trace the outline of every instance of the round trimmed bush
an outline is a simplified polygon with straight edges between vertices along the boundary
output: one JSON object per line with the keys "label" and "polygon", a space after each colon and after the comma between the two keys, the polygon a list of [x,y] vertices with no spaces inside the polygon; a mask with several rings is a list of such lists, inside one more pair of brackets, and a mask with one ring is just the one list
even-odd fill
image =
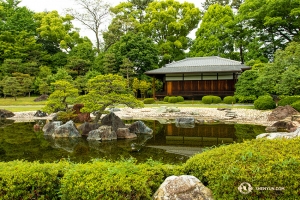
{"label": "round trimmed bush", "polygon": [[212,103],[217,104],[222,102],[222,99],[218,96],[212,96]]}
{"label": "round trimmed bush", "polygon": [[236,98],[233,96],[226,96],[225,98],[224,96],[223,102],[226,104],[235,104],[236,102]]}
{"label": "round trimmed bush", "polygon": [[177,103],[178,99],[177,101],[177,97],[171,96],[170,98],[169,96],[168,102],[171,103]]}
{"label": "round trimmed bush", "polygon": [[168,102],[169,96],[165,96],[163,100],[164,102]]}
{"label": "round trimmed bush", "polygon": [[[299,182],[300,154],[299,148],[300,142],[300,138],[294,139],[284,139],[271,140],[265,139],[257,139],[218,147],[196,155],[191,158],[183,165],[181,174],[193,175],[199,179],[204,185],[212,190],[215,199],[234,199],[236,200],[243,199],[299,199],[300,190]],[[243,194],[239,192],[238,187],[244,182],[250,183],[253,188],[252,192],[248,194]],[[277,189],[263,190],[256,190],[257,187],[277,187]]]}
{"label": "round trimmed bush", "polygon": [[181,96],[177,96],[177,102],[184,102],[184,98]]}
{"label": "round trimmed bush", "polygon": [[154,98],[148,98],[144,99],[143,103],[144,101],[144,104],[151,104],[155,103],[155,102]]}
{"label": "round trimmed bush", "polygon": [[291,106],[295,109],[300,112],[300,100],[297,101],[291,104]]}
{"label": "round trimmed bush", "polygon": [[300,98],[295,96],[288,96],[290,97],[286,97],[282,99],[278,102],[278,106],[282,106],[291,105],[295,102],[300,100]]}
{"label": "round trimmed bush", "polygon": [[202,98],[202,102],[205,104],[211,104],[213,102],[212,97],[213,96],[203,96]]}
{"label": "round trimmed bush", "polygon": [[254,105],[255,109],[262,110],[274,109],[276,106],[276,105],[272,97],[268,95],[266,95],[258,97],[258,99],[254,101]]}

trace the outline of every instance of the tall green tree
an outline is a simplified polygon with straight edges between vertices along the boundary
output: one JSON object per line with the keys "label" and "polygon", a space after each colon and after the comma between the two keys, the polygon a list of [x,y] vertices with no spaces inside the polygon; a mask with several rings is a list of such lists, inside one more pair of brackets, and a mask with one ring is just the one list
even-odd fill
{"label": "tall green tree", "polygon": [[230,33],[230,29],[228,27],[230,23],[233,23],[234,17],[232,10],[229,6],[222,6],[218,4],[215,4],[210,6],[204,15],[200,27],[196,33],[196,38],[190,50],[189,54],[193,57],[214,56],[218,56],[233,59],[237,59],[237,56],[234,50],[234,40]]}
{"label": "tall green tree", "polygon": [[134,69],[134,65],[133,64],[128,58],[124,58],[121,65],[120,64],[120,68],[119,72],[121,76],[126,77],[127,82],[128,86],[129,89],[130,85],[130,80],[135,73]]}
{"label": "tall green tree", "polygon": [[1,82],[1,86],[3,87],[3,92],[5,99],[7,95],[14,97],[15,101],[17,100],[17,96],[21,95],[23,93],[21,84],[18,81],[16,77],[10,77],[6,76]]}
{"label": "tall green tree", "polygon": [[113,105],[124,104],[131,108],[136,107],[141,107],[143,106],[142,102],[137,100],[128,89],[126,80],[122,76],[109,74],[107,75],[99,75],[94,78],[90,79],[87,85],[88,89],[88,94],[79,97],[78,101],[84,104],[82,112],[96,112],[96,116],[95,121],[98,122],[103,112],[108,106]]}
{"label": "tall green tree", "polygon": [[83,41],[80,37],[79,30],[73,27],[72,21],[74,18],[70,15],[60,16],[57,11],[52,11],[50,12],[45,12],[37,13],[34,15],[36,22],[38,26],[37,30],[38,36],[38,42],[42,44],[44,49],[49,53],[53,55],[54,54],[59,52],[63,50],[65,51],[69,51],[78,43]]}
{"label": "tall green tree", "polygon": [[164,65],[173,61],[183,59],[185,55],[184,51],[189,48],[190,40],[188,37],[188,35],[192,30],[196,28],[201,18],[200,11],[194,4],[186,2],[180,3],[174,0],[164,0],[160,1],[155,1],[149,4],[146,10],[145,22],[143,24],[143,30],[147,36],[151,38],[158,46],[160,58],[160,66]]}
{"label": "tall green tree", "polygon": [[129,0],[126,2],[122,2],[116,6],[111,8],[110,10],[113,16],[113,18],[109,26],[108,25],[108,30],[103,33],[103,37],[105,42],[105,49],[107,49],[118,41],[120,40],[121,36],[125,35],[130,32],[137,33],[141,31],[141,27],[145,20],[145,10],[147,7],[149,3],[153,2],[153,0]]}
{"label": "tall green tree", "polygon": [[256,88],[260,88],[270,94],[283,95],[299,95],[300,93],[299,87],[300,75],[299,71],[300,71],[300,42],[293,42],[288,44],[288,46],[283,50],[276,50],[275,56],[274,63],[266,65],[261,71],[260,69],[260,74],[256,82]]}
{"label": "tall green tree", "polygon": [[141,77],[145,71],[151,70],[157,68],[159,54],[155,45],[150,38],[145,37],[142,33],[136,34],[129,33],[121,37],[120,41],[114,44],[108,51],[109,52],[114,53],[116,61],[116,69],[115,67],[116,72],[119,72],[122,62],[123,58],[127,58],[131,61],[134,66],[135,72],[139,78]]}
{"label": "tall green tree", "polygon": [[251,35],[252,34],[259,38],[262,43],[259,49],[263,49],[265,56],[272,61],[273,56],[277,49],[282,49],[290,42],[294,40],[298,40],[299,38],[300,22],[299,18],[300,14],[300,0],[246,0],[239,9],[238,13],[246,25],[252,31]]}

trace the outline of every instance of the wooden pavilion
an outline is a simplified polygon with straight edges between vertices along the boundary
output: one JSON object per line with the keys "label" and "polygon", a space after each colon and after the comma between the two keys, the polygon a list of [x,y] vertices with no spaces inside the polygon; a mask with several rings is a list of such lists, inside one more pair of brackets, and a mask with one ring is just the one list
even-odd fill
{"label": "wooden pavilion", "polygon": [[[251,68],[244,65],[237,61],[236,61],[215,56],[209,57],[196,57],[188,58],[168,64],[161,68],[145,72],[146,75],[153,77],[153,98],[162,98],[165,96],[182,96],[186,99],[200,99],[206,95],[216,95],[222,97],[234,95],[235,88],[235,84],[242,72]],[[154,85],[155,79],[159,79],[163,81],[163,92],[155,92]]]}

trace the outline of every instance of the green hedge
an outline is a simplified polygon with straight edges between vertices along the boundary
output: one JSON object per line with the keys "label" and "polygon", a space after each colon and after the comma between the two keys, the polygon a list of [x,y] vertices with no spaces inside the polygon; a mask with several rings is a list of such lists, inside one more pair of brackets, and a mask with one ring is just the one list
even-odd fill
{"label": "green hedge", "polygon": [[181,96],[177,96],[177,102],[184,102],[184,98]]}
{"label": "green hedge", "polygon": [[276,106],[276,105],[272,97],[268,95],[266,95],[258,97],[258,99],[254,101],[254,105],[255,109],[262,110],[274,109]]}
{"label": "green hedge", "polygon": [[300,97],[292,96],[287,96],[289,97],[285,97],[279,101],[278,102],[278,106],[282,106],[291,105],[295,102],[300,100]]}
{"label": "green hedge", "polygon": [[155,102],[154,98],[148,98],[144,99],[143,103],[144,101],[144,104],[151,104],[155,103]]}
{"label": "green hedge", "polygon": [[177,167],[170,165],[165,165],[152,161],[136,165],[135,160],[129,160],[127,161],[112,162],[104,161],[95,161],[83,164],[76,164],[67,162],[51,163],[46,163],[42,164],[37,162],[30,163],[30,162],[15,161],[6,163],[0,163],[0,193],[1,199],[63,199],[67,200],[72,199],[150,199],[154,193],[165,179],[175,173]]}
{"label": "green hedge", "polygon": [[31,162],[13,161],[6,163],[0,162],[0,193],[1,199],[5,199],[9,200],[14,199],[58,199],[58,192],[60,188],[60,180],[66,171],[70,166],[68,162],[53,163],[49,163],[41,164],[37,162]]}
{"label": "green hedge", "polygon": [[[219,147],[194,156],[187,161],[182,168],[182,173],[196,176],[200,180],[209,188],[213,191],[215,199],[278,199],[282,200],[289,199],[299,199],[300,189],[300,153],[299,149],[300,143],[300,138],[295,139],[283,140],[276,140],[258,139]],[[252,184],[253,190],[250,194],[241,194],[238,189],[239,185],[244,182]],[[257,187],[284,187],[284,190],[256,190]]]}
{"label": "green hedge", "polygon": [[165,96],[163,101],[166,102],[168,102],[169,98],[169,96]]}
{"label": "green hedge", "polygon": [[172,96],[168,98],[168,102],[171,103],[177,103],[178,101],[177,97],[173,96]]}
{"label": "green hedge", "polygon": [[214,103],[212,104],[217,104],[222,102],[222,99],[218,96],[209,95],[207,96],[203,96],[202,98],[202,102],[205,104],[210,104]]}
{"label": "green hedge", "polygon": [[226,104],[235,104],[236,102],[236,98],[233,96],[226,96],[225,98],[224,96],[223,102]]}

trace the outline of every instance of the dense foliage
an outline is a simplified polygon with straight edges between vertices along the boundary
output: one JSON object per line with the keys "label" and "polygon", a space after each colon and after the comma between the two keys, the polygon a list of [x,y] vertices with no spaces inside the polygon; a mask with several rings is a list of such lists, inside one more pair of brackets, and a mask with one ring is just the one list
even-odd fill
{"label": "dense foliage", "polygon": [[5,163],[0,162],[0,191],[2,199],[92,199],[151,199],[151,197],[163,181],[167,177],[175,173],[176,167],[171,165],[165,165],[151,161],[141,164],[136,164],[134,160],[129,160],[125,161],[114,162],[104,161],[95,161],[83,164],[75,164],[67,162],[49,163],[42,164],[37,162],[14,161]]}
{"label": "dense foliage", "polygon": [[[274,140],[258,139],[219,147],[202,153],[192,157],[183,166],[182,173],[196,176],[200,180],[209,188],[212,190],[216,199],[251,199],[255,198],[262,199],[297,199],[299,196],[299,184],[300,176],[297,170],[300,166],[300,154],[299,150],[300,140],[298,137],[297,139],[285,140],[278,139]],[[253,188],[252,192],[248,194],[243,194],[239,192],[238,188],[242,182],[249,182]],[[256,187],[274,187],[274,189],[266,190],[257,190]],[[275,190],[275,187],[284,188]]]}

